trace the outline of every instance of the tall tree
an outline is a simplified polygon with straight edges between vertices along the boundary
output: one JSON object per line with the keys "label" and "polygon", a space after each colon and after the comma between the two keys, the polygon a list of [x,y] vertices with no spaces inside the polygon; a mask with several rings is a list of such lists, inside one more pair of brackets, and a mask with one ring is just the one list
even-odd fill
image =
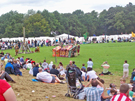
{"label": "tall tree", "polygon": [[42,18],[44,17],[40,14],[33,14],[35,15],[31,15],[28,19],[25,19],[24,24],[24,25],[26,29],[26,37],[35,36],[35,37],[42,36],[49,36],[50,34],[50,28],[48,23],[45,18]]}

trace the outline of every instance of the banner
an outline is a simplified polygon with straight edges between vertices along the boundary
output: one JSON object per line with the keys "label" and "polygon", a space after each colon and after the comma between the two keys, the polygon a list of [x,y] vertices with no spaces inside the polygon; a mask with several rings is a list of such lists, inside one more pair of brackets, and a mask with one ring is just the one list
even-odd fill
{"label": "banner", "polygon": [[87,33],[83,34],[84,38],[85,39],[87,39]]}
{"label": "banner", "polygon": [[132,31],[132,37],[135,37],[135,35]]}

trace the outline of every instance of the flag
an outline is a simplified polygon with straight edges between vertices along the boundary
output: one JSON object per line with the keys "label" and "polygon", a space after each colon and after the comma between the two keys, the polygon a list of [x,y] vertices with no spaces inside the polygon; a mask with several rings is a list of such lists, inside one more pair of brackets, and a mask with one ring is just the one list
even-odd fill
{"label": "flag", "polygon": [[87,39],[87,33],[83,34],[84,38],[85,39]]}
{"label": "flag", "polygon": [[132,37],[135,37],[135,35],[132,31]]}

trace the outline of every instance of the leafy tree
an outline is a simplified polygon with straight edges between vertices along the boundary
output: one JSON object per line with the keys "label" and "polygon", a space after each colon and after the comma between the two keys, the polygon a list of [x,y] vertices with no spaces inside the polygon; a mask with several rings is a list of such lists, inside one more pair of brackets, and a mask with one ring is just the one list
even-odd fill
{"label": "leafy tree", "polygon": [[42,18],[44,17],[40,14],[33,14],[35,15],[31,15],[29,18],[24,21],[24,25],[26,29],[26,37],[35,36],[35,37],[42,36],[49,36],[50,34],[50,28],[48,23],[45,18]]}

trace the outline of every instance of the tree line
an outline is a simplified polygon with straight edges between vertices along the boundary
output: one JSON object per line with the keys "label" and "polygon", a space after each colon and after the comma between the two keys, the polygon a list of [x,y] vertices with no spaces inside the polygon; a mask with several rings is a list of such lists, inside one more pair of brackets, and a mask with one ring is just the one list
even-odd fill
{"label": "tree line", "polygon": [[30,10],[25,14],[19,13],[16,11],[11,11],[7,13],[0,16],[0,38],[7,37],[22,37],[23,35],[23,27],[25,27],[26,31],[26,37],[30,37],[47,36],[51,36],[51,31],[56,31],[57,33],[58,34],[67,33],[71,35],[79,36],[83,36],[83,34],[87,32],[89,36],[106,34],[104,35],[111,35],[125,33],[131,33],[131,31],[135,32],[135,6],[131,2],[124,7],[121,6],[111,7],[107,10],[103,10],[103,11],[99,13],[94,10],[88,13],[85,13],[81,10],[77,10],[71,13],[59,13],[58,11],[50,12],[48,10],[38,11]]}

